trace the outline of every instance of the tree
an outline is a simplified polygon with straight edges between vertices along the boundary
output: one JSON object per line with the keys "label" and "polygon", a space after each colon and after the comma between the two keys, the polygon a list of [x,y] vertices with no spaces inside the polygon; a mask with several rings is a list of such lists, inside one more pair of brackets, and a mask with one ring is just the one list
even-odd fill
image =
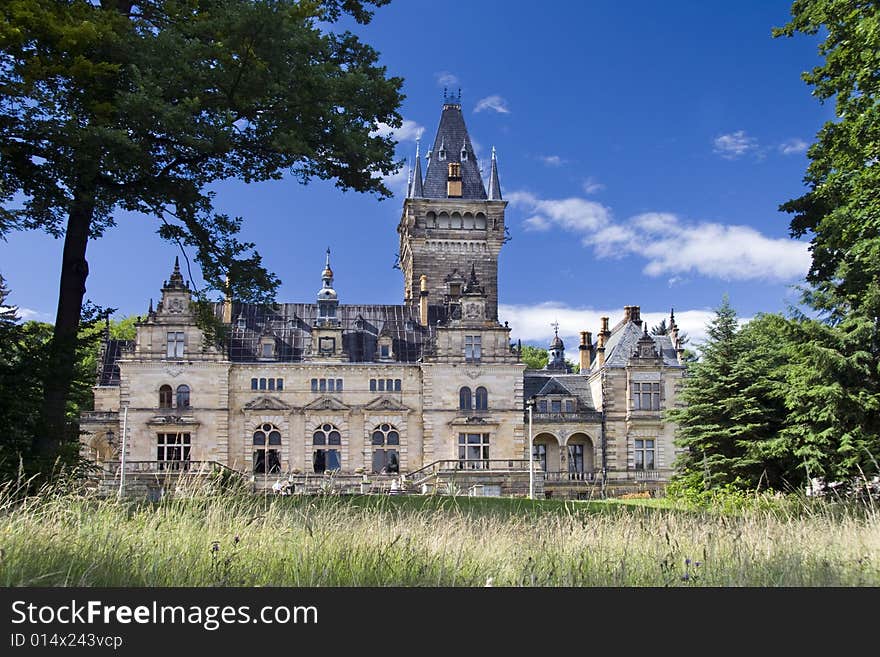
{"label": "tree", "polygon": [[371,20],[370,6],[383,6],[389,0],[191,0],[11,0],[0,5],[0,236],[17,229],[41,229],[64,240],[58,305],[52,340],[51,374],[45,380],[43,423],[34,440],[35,451],[50,460],[58,450],[64,433],[64,407],[74,373],[76,345],[88,272],[86,244],[114,226],[116,210],[141,212],[157,217],[160,237],[193,249],[209,290],[220,290],[246,301],[270,300],[279,281],[262,266],[259,254],[236,238],[242,219],[215,213],[206,184],[233,177],[249,182],[278,179],[288,172],[304,184],[314,177],[336,181],[337,187],[390,196],[380,176],[396,171],[392,139],[375,132],[379,123],[400,126],[401,78],[387,78],[376,52],[349,32],[334,33],[329,29],[346,13],[363,25]]}
{"label": "tree", "polygon": [[708,338],[702,347],[702,360],[689,366],[679,398],[679,406],[666,412],[667,418],[676,424],[676,445],[685,448],[677,463],[677,478],[692,487],[708,489],[726,485],[748,488],[762,486],[785,490],[799,484],[803,478],[798,472],[799,463],[790,455],[786,441],[779,436],[785,420],[784,380],[788,354],[780,345],[786,344],[788,321],[778,315],[761,315],[740,330],[734,310],[725,296],[708,328]]}
{"label": "tree", "polygon": [[522,345],[521,358],[526,365],[528,369],[542,369],[547,365],[549,358],[547,350],[542,348],[530,345]]}
{"label": "tree", "polygon": [[805,177],[808,193],[781,205],[781,209],[793,215],[789,226],[792,237],[809,237],[812,259],[802,300],[819,315],[818,320],[800,317],[799,347],[808,357],[793,368],[788,403],[793,415],[787,431],[813,475],[845,481],[869,471],[877,472],[876,457],[880,450],[880,222],[880,98],[880,14],[875,3],[856,0],[796,0],[791,9],[792,21],[773,32],[775,36],[825,33],[819,49],[824,62],[802,75],[821,102],[834,98],[836,119],[823,125],[808,153],[810,161]]}

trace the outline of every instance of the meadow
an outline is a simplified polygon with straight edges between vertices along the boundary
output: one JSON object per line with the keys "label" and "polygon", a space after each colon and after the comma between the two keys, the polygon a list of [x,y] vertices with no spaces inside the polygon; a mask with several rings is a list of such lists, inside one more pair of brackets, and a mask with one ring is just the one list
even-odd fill
{"label": "meadow", "polygon": [[156,503],[108,500],[57,490],[22,498],[9,487],[0,496],[0,586],[577,586],[880,586],[880,516],[874,504],[840,504],[801,499],[726,510],[678,507],[665,500],[576,502],[429,496],[313,496],[265,497],[231,492],[169,499]]}

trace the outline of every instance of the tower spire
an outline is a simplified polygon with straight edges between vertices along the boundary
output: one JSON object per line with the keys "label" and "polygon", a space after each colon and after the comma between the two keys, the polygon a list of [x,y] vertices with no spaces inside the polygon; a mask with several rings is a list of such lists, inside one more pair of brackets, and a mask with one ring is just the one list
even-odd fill
{"label": "tower spire", "polygon": [[422,178],[420,159],[420,137],[416,141],[416,148],[415,165],[409,196],[411,198],[420,198],[424,197]]}
{"label": "tower spire", "polygon": [[489,181],[488,200],[502,200],[499,177],[498,177],[496,153],[494,145],[492,148],[491,161],[491,165]]}

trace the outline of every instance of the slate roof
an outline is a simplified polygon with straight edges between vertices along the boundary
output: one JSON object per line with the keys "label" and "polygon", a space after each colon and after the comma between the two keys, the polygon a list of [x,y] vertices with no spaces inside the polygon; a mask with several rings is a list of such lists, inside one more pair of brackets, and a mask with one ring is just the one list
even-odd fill
{"label": "slate roof", "polygon": [[578,412],[596,410],[589,384],[588,376],[579,374],[548,374],[541,370],[527,370],[524,375],[524,399],[528,400],[533,396],[540,396],[553,394],[572,395],[578,399]]}
{"label": "slate roof", "polygon": [[118,362],[123,350],[131,349],[134,345],[134,340],[117,340],[113,339],[107,341],[104,349],[101,354],[97,379],[97,385],[102,386],[116,386],[120,385],[120,373]]}
{"label": "slate roof", "polygon": [[[626,367],[633,352],[639,340],[643,334],[643,328],[640,323],[630,322],[620,324],[613,329],[611,335],[606,343],[606,356],[605,363],[607,367]],[[663,357],[663,363],[667,366],[679,366],[674,346],[671,339],[668,335],[656,336],[651,335],[656,347]]]}
{"label": "slate roof", "polygon": [[[474,150],[464,120],[459,103],[445,103],[443,108],[439,125],[433,146],[430,152],[425,177],[422,188],[424,198],[443,199],[447,198],[448,162],[461,162],[462,199],[487,199],[487,193],[483,184]],[[463,143],[467,152],[467,159],[462,162],[461,153]],[[441,145],[445,151],[445,160],[439,160]]]}
{"label": "slate roof", "polygon": [[[300,362],[311,349],[311,331],[318,315],[318,304],[290,303],[278,304],[272,307],[253,304],[233,303],[228,355],[231,361],[238,362],[254,362],[259,360],[261,337],[270,336],[275,339],[275,362]],[[431,331],[419,325],[414,307],[399,305],[340,305],[336,309],[343,333],[344,350],[349,354],[349,362],[371,362],[376,360],[378,337],[388,335],[392,340],[393,361],[414,362],[421,357],[425,344],[431,341]],[[218,303],[214,309],[218,315],[222,310]]]}

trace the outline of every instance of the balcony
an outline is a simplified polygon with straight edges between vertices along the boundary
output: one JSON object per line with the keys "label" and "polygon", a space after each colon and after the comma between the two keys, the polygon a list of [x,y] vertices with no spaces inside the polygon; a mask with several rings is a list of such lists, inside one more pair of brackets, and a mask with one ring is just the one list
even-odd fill
{"label": "balcony", "polygon": [[659,470],[633,470],[633,478],[637,481],[659,481],[665,479]]}
{"label": "balcony", "polygon": [[596,471],[573,472],[565,471],[549,471],[544,473],[545,482],[585,482],[589,483],[597,480]]}
{"label": "balcony", "polygon": [[[547,412],[543,413],[533,411],[532,416],[533,422],[538,423],[540,422],[547,423],[583,422],[594,423],[600,423],[602,415],[600,411],[590,410],[585,411],[565,412]],[[528,419],[528,411],[525,415],[526,422]]]}

